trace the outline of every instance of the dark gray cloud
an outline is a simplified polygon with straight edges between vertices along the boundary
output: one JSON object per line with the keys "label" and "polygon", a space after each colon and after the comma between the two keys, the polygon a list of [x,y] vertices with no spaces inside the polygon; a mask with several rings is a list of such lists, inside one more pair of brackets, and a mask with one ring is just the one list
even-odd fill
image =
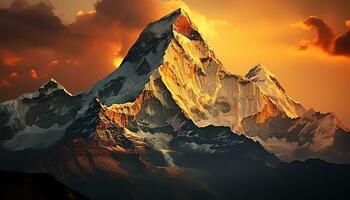
{"label": "dark gray cloud", "polygon": [[[331,55],[344,56],[350,57],[350,27],[347,28],[349,28],[345,33],[337,34],[333,33],[336,32],[323,20],[319,18],[314,16],[311,16],[302,21],[302,24],[306,26],[307,28],[312,29],[316,31],[316,37],[311,41],[307,44],[303,43],[304,44],[299,45],[299,49],[302,50],[306,50],[308,45],[311,44],[320,48]],[[346,23],[347,24],[348,20]]]}

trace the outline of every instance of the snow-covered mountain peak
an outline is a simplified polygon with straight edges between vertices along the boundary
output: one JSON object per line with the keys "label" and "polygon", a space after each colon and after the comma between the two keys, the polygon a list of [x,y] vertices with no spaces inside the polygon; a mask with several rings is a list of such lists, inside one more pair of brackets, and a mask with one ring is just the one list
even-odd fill
{"label": "snow-covered mountain peak", "polygon": [[271,84],[271,85],[275,86],[284,93],[285,93],[285,91],[281,84],[278,81],[275,75],[267,69],[267,68],[260,64],[259,64],[250,69],[249,71],[245,76],[245,77],[254,82],[258,82],[257,83],[261,82],[265,85]]}
{"label": "snow-covered mountain peak", "polygon": [[59,90],[63,90],[68,94],[70,94],[60,83],[55,80],[56,79],[51,78],[51,79],[42,85],[38,90],[40,93],[50,94],[55,91]]}
{"label": "snow-covered mountain peak", "polygon": [[[87,102],[91,102],[94,98],[99,98],[103,104],[109,106],[113,104],[119,104],[134,101],[144,88],[146,84],[150,81],[151,76],[157,77],[159,67],[166,63],[165,59],[166,55],[170,55],[169,50],[171,46],[177,43],[187,50],[188,56],[195,60],[198,66],[203,62],[215,59],[214,55],[208,47],[201,35],[186,13],[181,9],[177,9],[168,15],[148,25],[131,48],[118,69],[102,80],[97,83],[87,95]],[[183,55],[180,51],[174,55],[178,59]]]}
{"label": "snow-covered mountain peak", "polygon": [[3,138],[7,139],[5,142],[1,143],[0,147],[10,150],[21,150],[29,148],[44,148],[49,146],[60,140],[63,135],[65,130],[75,117],[77,112],[81,109],[80,102],[80,96],[73,96],[65,90],[65,88],[55,80],[51,79],[35,91],[21,96],[16,99],[7,101],[0,104],[0,114],[3,119],[0,124],[0,139]]}
{"label": "snow-covered mountain peak", "polygon": [[157,21],[150,24],[148,26],[145,30],[145,31],[149,31],[156,34],[157,37],[160,37],[170,31],[175,31],[180,34],[190,39],[197,39],[201,38],[197,28],[191,20],[189,16],[183,9],[180,8],[165,16]]}
{"label": "snow-covered mountain peak", "polygon": [[20,96],[16,99],[6,101],[1,103],[0,105],[3,105],[12,104],[15,102],[20,101],[24,99],[32,99],[41,97],[45,97],[50,95],[57,91],[61,91],[66,95],[72,96],[72,94],[65,89],[60,83],[55,80],[56,79],[51,78],[51,79],[38,88],[37,90],[32,92],[26,93]]}
{"label": "snow-covered mountain peak", "polygon": [[263,75],[267,74],[268,70],[262,65],[260,63],[258,64],[251,69],[249,71],[246,75],[247,78],[251,78],[256,76],[260,74],[264,74]]}
{"label": "snow-covered mountain peak", "polygon": [[260,64],[259,64],[250,69],[249,72],[244,76],[247,78],[251,80],[251,81],[258,82],[268,81],[270,82],[272,81],[278,88],[284,92],[285,92],[284,88],[281,85],[277,80],[275,75],[267,69],[267,68]]}
{"label": "snow-covered mountain peak", "polygon": [[247,78],[254,83],[260,87],[265,94],[269,97],[272,102],[285,112],[287,116],[294,118],[302,115],[305,111],[304,107],[299,103],[290,98],[287,94],[285,90],[277,79],[276,76],[260,64],[258,64],[250,70],[245,76]]}
{"label": "snow-covered mountain peak", "polygon": [[42,85],[41,87],[44,87],[49,86],[59,88],[63,88],[63,86],[57,81],[53,78],[49,78],[51,79],[49,80]]}
{"label": "snow-covered mountain peak", "polygon": [[70,96],[72,96],[72,94],[67,91],[60,83],[55,80],[56,79],[51,78],[51,79],[42,85],[38,90],[31,93],[25,94],[24,97],[29,98],[33,98],[45,96],[51,95],[53,93],[57,91],[62,91],[66,94]]}

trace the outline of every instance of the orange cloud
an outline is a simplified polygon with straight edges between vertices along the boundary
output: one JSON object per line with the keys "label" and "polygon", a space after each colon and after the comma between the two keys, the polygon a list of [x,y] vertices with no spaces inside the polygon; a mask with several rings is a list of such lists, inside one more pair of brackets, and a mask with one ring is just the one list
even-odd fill
{"label": "orange cloud", "polygon": [[313,16],[311,16],[297,23],[297,27],[301,27],[307,30],[314,30],[316,33],[315,37],[310,41],[302,42],[299,46],[299,50],[304,50],[308,49],[308,45],[312,45],[322,49],[325,52],[331,55],[339,55],[343,56],[350,57],[350,21],[348,20],[344,23],[349,29],[344,33],[336,35],[331,27],[320,18]]}
{"label": "orange cloud", "polygon": [[350,20],[346,20],[345,24],[349,29],[350,27]]}
{"label": "orange cloud", "polygon": [[47,65],[49,66],[53,66],[58,64],[60,62],[57,60],[53,60]]}
{"label": "orange cloud", "polygon": [[16,55],[12,53],[7,51],[3,51],[2,56],[2,63],[7,66],[11,66],[15,65],[21,60],[20,57],[19,57]]}
{"label": "orange cloud", "polygon": [[6,87],[11,86],[11,84],[8,80],[3,78],[4,79],[0,79],[0,87]]}
{"label": "orange cloud", "polygon": [[80,63],[79,62],[75,60],[67,59],[65,62],[68,64],[80,65]]}
{"label": "orange cloud", "polygon": [[77,15],[77,17],[85,15],[85,12],[81,10],[79,11],[78,11],[76,15]]}
{"label": "orange cloud", "polygon": [[12,72],[11,74],[10,72],[10,77],[13,78],[19,77],[18,76],[18,72]]}
{"label": "orange cloud", "polygon": [[31,69],[30,72],[31,77],[34,79],[39,79],[40,78],[36,70],[35,69]]}

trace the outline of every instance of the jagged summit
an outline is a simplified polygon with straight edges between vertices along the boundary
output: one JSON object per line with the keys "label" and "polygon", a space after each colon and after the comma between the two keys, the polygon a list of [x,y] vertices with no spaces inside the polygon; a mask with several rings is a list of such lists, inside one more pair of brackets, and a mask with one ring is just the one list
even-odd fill
{"label": "jagged summit", "polygon": [[59,83],[59,82],[52,78],[51,79],[42,85],[42,86],[37,90],[41,93],[49,94],[55,91],[60,90],[64,90],[67,94],[71,95],[65,88],[64,86]]}
{"label": "jagged summit", "polygon": [[81,109],[80,102],[80,96],[73,96],[59,83],[55,79],[50,79],[35,91],[30,93],[27,93],[15,99],[0,104],[0,117],[2,117],[0,124],[0,140],[5,138],[8,140],[2,142],[0,146],[3,148],[11,150],[20,150],[34,148],[46,148],[56,143],[61,138],[64,133],[66,128],[76,116],[77,112]]}
{"label": "jagged summit", "polygon": [[197,40],[202,39],[201,35],[199,33],[197,28],[191,20],[189,16],[183,9],[179,8],[166,16],[155,22],[150,24],[145,30],[148,30],[152,32],[157,34],[157,36],[159,36],[163,35],[168,31],[175,31],[180,34],[185,36],[190,39]]}
{"label": "jagged summit", "polygon": [[36,98],[50,95],[55,92],[58,91],[63,91],[63,93],[67,95],[72,96],[72,94],[66,90],[64,86],[59,83],[59,82],[52,78],[50,80],[46,82],[42,85],[35,91],[23,94],[15,99],[6,101],[1,103],[1,104],[5,105],[6,104],[12,104],[16,101],[20,101],[24,99],[32,99]]}
{"label": "jagged summit", "polygon": [[264,66],[260,64],[258,64],[251,69],[249,71],[245,76],[247,78],[251,80],[256,82],[260,82],[267,81],[271,79],[275,83],[278,88],[285,92],[285,91],[281,85],[277,80],[275,75],[271,72]]}
{"label": "jagged summit", "polygon": [[178,16],[181,15],[186,15],[187,17],[187,14],[185,10],[182,8],[180,7],[178,8],[166,16],[163,18],[165,18],[170,15],[173,15],[174,14]]}
{"label": "jagged summit", "polygon": [[267,76],[274,76],[271,72],[267,70],[267,68],[259,63],[260,64],[258,64],[251,69],[249,71],[245,76],[247,78],[251,79],[255,77],[260,77],[265,78]]}
{"label": "jagged summit", "polygon": [[305,111],[304,107],[300,103],[295,101],[287,95],[286,91],[277,79],[275,75],[268,70],[267,68],[260,64],[259,64],[250,69],[249,72],[244,76],[254,83],[260,87],[267,96],[269,96],[270,100],[282,110],[286,113],[286,115],[290,117],[295,118],[302,115]]}
{"label": "jagged summit", "polygon": [[[284,93],[286,93],[285,89],[282,86],[279,82],[274,74],[267,69],[267,68],[260,64],[257,65],[251,69],[250,68],[249,72],[244,76],[254,82],[265,82],[270,83],[275,86]],[[263,85],[267,85],[269,84],[265,84]]]}
{"label": "jagged summit", "polygon": [[53,78],[49,78],[51,79],[49,80],[42,85],[41,87],[46,87],[47,86],[59,88],[59,87],[63,88],[63,86],[57,81]]}
{"label": "jagged summit", "polygon": [[[113,104],[125,103],[134,101],[150,80],[152,75],[156,78],[158,69],[165,63],[165,58],[167,54],[170,55],[169,49],[176,44],[180,45],[188,51],[186,56],[188,56],[195,60],[199,64],[203,61],[207,60],[209,61],[214,59],[212,51],[208,49],[208,46],[197,29],[188,16],[182,9],[178,9],[168,15],[148,25],[131,48],[118,69],[96,84],[89,93],[88,98],[90,102],[97,97],[105,104],[109,106]],[[197,46],[204,46],[196,52],[191,52],[189,44],[193,42]],[[181,52],[177,52],[178,56],[172,53],[176,57],[180,56]]]}
{"label": "jagged summit", "polygon": [[322,113],[313,109],[314,108],[310,108],[310,109],[306,111],[304,115],[298,120],[301,121],[314,121],[319,120],[325,118],[327,118],[328,122],[335,126],[334,128],[340,128],[346,131],[350,131],[349,130],[346,126],[344,126],[338,117],[334,112]]}
{"label": "jagged summit", "polygon": [[68,95],[71,96],[72,96],[72,94],[66,90],[64,86],[59,83],[59,82],[52,78],[50,80],[46,82],[41,86],[38,89],[38,90],[31,93],[26,94],[24,97],[29,98],[33,98],[47,96],[52,94],[57,91],[63,91],[63,93]]}

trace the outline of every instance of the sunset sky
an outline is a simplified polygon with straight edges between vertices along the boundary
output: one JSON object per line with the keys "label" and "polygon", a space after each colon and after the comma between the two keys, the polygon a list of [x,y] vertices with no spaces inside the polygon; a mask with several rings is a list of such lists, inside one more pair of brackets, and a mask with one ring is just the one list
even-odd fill
{"label": "sunset sky", "polygon": [[179,7],[185,8],[219,58],[231,72],[243,75],[252,67],[259,63],[265,66],[276,75],[291,97],[301,102],[305,107],[327,112],[335,112],[346,126],[350,128],[350,0],[294,0],[289,1],[277,0],[249,0],[245,1],[223,0],[218,1],[206,0],[98,0],[53,0],[49,1],[29,0],[0,0],[0,101],[13,98],[25,92],[33,91],[51,77],[55,78],[74,94],[87,89],[95,82],[115,70],[143,28],[149,23]]}

